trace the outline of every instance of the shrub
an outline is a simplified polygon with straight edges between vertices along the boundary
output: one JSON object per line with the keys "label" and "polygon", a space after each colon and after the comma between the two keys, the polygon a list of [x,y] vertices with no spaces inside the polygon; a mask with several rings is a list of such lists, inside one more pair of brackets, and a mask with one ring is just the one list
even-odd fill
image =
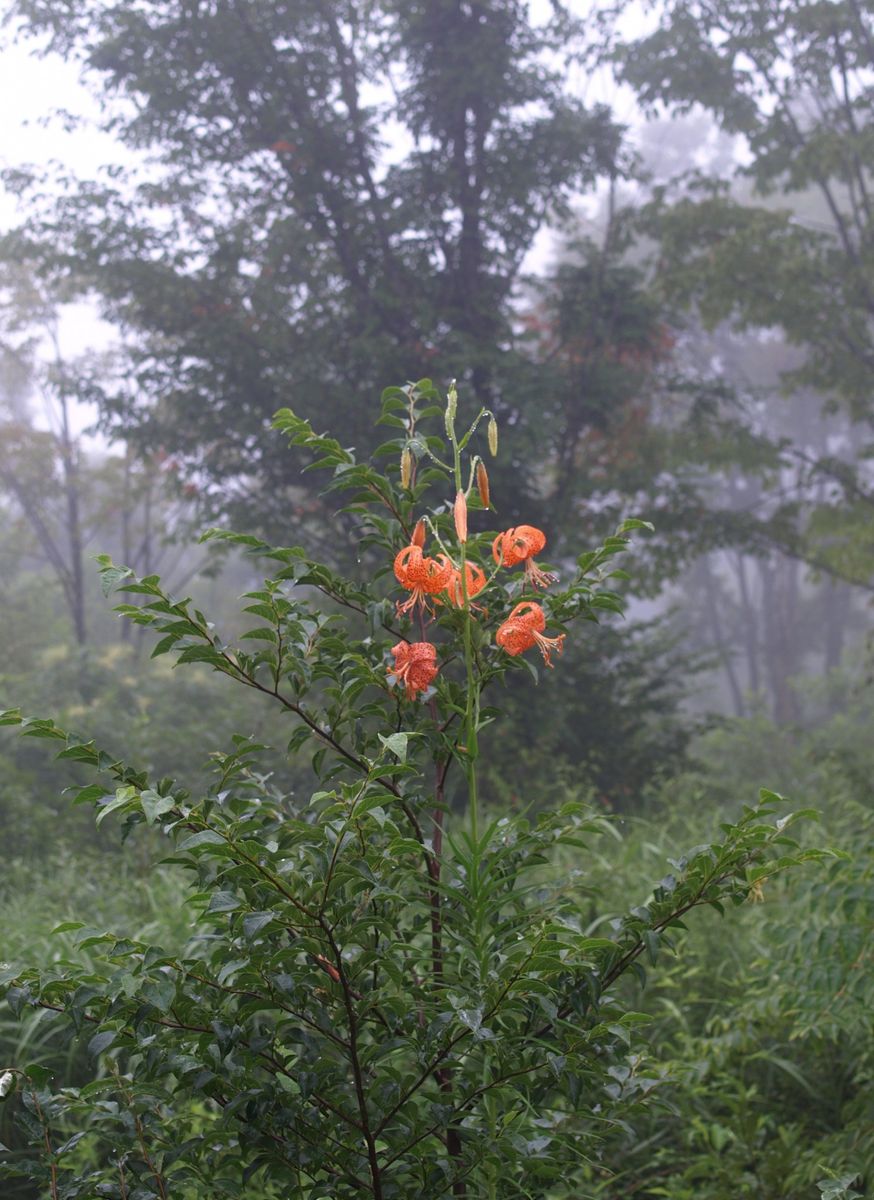
{"label": "shrub", "polygon": [[[14,1062],[3,1077],[29,1145],[3,1171],[32,1179],[51,1200],[229,1197],[534,1197],[571,1195],[587,1161],[601,1155],[606,1133],[632,1116],[661,1083],[647,1068],[636,1028],[645,1019],[624,1005],[617,984],[669,951],[688,911],[742,902],[766,875],[819,852],[798,849],[772,792],[722,827],[717,843],[696,847],[598,937],[588,932],[593,898],[562,865],[556,850],[584,855],[605,821],[573,803],[551,811],[545,796],[525,795],[521,814],[500,817],[480,811],[477,790],[480,732],[501,717],[490,698],[510,670],[535,673],[529,654],[556,668],[571,624],[622,609],[610,585],[612,561],[642,522],[634,521],[563,569],[560,585],[541,560],[546,538],[531,526],[477,533],[490,501],[485,463],[467,452],[483,421],[494,453],[497,427],[485,411],[459,434],[454,389],[444,410],[428,381],[384,394],[382,419],[395,433],[379,452],[395,463],[385,475],[286,410],[276,426],[332,473],[328,489],[346,495],[336,532],[351,532],[373,579],[354,583],[296,548],[274,548],[253,537],[210,531],[270,563],[270,577],[245,597],[251,627],[231,646],[188,600],[169,597],[156,576],[141,578],[103,558],[103,584],[136,597],[118,611],[160,635],[154,653],[208,666],[288,714],[290,756],[309,751],[316,790],[298,798],[259,766],[264,747],[246,735],[213,756],[214,781],[202,796],[146,774],[46,720],[3,714],[26,735],[63,742],[59,758],[94,768],[99,777],[74,797],[131,830],[150,825],[172,844],[168,862],[188,873],[199,922],[182,951],[89,925],[65,925],[92,962],[7,967],[0,976],[11,1012],[56,1011],[86,1043],[98,1069],[89,1083],[52,1090],[49,1069]],[[524,756],[538,729],[495,743],[508,764]],[[462,780],[463,812],[447,810],[447,786]],[[446,437],[424,432],[437,419]]]}
{"label": "shrub", "polygon": [[698,772],[673,780],[648,818],[627,820],[627,835],[589,879],[601,897],[616,903],[642,871],[655,870],[681,836],[705,837],[715,808],[726,812],[769,756],[777,785],[799,789],[799,800],[824,802],[823,830],[840,855],[801,879],[787,878],[765,885],[761,898],[722,925],[695,923],[680,953],[642,995],[628,995],[654,1018],[648,1032],[670,1081],[633,1131],[616,1130],[604,1157],[616,1171],[593,1170],[589,1193],[607,1200],[657,1198],[708,1200],[812,1200],[867,1195],[874,1176],[870,1097],[874,1078],[874,979],[871,935],[874,922],[874,819],[866,761],[870,754],[870,695],[858,669],[832,678],[828,689],[841,695],[841,712],[811,731],[781,729],[763,718],[728,721],[697,745]]}

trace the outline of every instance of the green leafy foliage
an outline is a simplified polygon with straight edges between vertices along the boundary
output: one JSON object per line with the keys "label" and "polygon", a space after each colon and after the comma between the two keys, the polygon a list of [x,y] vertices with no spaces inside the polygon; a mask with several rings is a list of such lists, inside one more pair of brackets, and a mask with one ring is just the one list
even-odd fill
{"label": "green leafy foliage", "polygon": [[591,1192],[608,1200],[629,1195],[718,1198],[730,1194],[757,1200],[818,1200],[821,1189],[849,1188],[864,1196],[874,1173],[870,1127],[874,985],[870,952],[872,921],[872,814],[867,769],[868,744],[860,734],[871,718],[868,690],[855,675],[831,680],[828,691],[841,696],[844,711],[809,732],[781,730],[763,719],[732,722],[708,734],[696,748],[700,768],[665,787],[660,809],[630,821],[625,843],[611,847],[591,869],[592,890],[618,905],[642,869],[653,873],[683,836],[706,836],[714,809],[727,811],[767,761],[776,778],[799,792],[799,799],[822,802],[824,833],[839,852],[836,859],[794,881],[769,880],[729,922],[704,927],[693,919],[680,955],[652,976],[646,994],[627,997],[651,1017],[649,1035],[668,1080],[654,1105],[634,1123],[634,1134],[618,1130],[600,1170],[592,1170]]}
{"label": "green leafy foliage", "polygon": [[[6,1177],[23,1176],[55,1198],[201,1196],[402,1197],[571,1195],[614,1131],[636,1116],[664,1081],[648,1069],[636,1028],[644,1019],[623,999],[622,984],[672,957],[690,912],[739,905],[773,873],[823,854],[792,839],[791,826],[809,813],[777,816],[784,802],[771,791],[673,864],[672,871],[604,929],[592,929],[591,895],[562,869],[562,854],[587,855],[606,822],[573,802],[499,819],[480,811],[477,787],[480,733],[501,715],[481,700],[540,643],[547,622],[562,631],[620,608],[608,569],[639,523],[633,521],[581,560],[570,581],[533,599],[527,573],[491,553],[495,537],[462,473],[462,451],[473,433],[456,433],[454,391],[443,420],[446,436],[421,434],[434,414],[434,390],[426,380],[385,397],[383,416],[400,431],[386,452],[423,449],[407,486],[399,486],[286,410],[278,427],[315,456],[356,524],[360,544],[381,552],[385,565],[369,583],[350,583],[299,548],[276,548],[248,535],[211,532],[269,562],[272,574],[244,597],[249,627],[231,641],[188,599],[169,596],[156,576],[139,577],[105,557],[100,564],[105,588],[138,598],[117,611],[156,635],[154,653],[210,668],[286,714],[290,755],[310,754],[315,791],[295,797],[262,766],[263,744],[242,734],[212,756],[213,782],[197,792],[142,771],[50,721],[6,710],[0,723],[60,747],[57,756],[97,775],[73,797],[128,833],[145,825],[166,839],[166,862],[187,877],[195,928],[185,945],[167,945],[87,922],[61,930],[90,960],[13,965],[3,972],[5,1001],[13,1017],[45,1010],[61,1017],[97,1068],[84,1085],[52,1089],[50,1068],[16,1062],[13,1104],[25,1145],[0,1166]],[[425,576],[404,573],[420,537],[432,538],[464,583],[395,608],[389,567],[409,592]],[[430,642],[427,677],[405,672],[404,656]],[[448,810],[446,784],[460,776],[464,812]],[[542,643],[544,658],[560,653],[566,633]],[[468,490],[470,533],[458,513]],[[438,491],[429,514],[423,504],[427,489]],[[470,595],[478,567],[485,584]]]}
{"label": "green leafy foliage", "polygon": [[[38,203],[36,181],[28,168],[12,170],[5,181],[32,201],[28,223],[5,243],[11,257],[29,259],[70,294],[98,295],[106,317],[125,326],[124,364],[91,383],[105,422],[139,446],[167,447],[207,485],[201,498],[209,509],[281,538],[291,515],[301,525],[325,514],[269,431],[270,415],[292,395],[306,416],[315,410],[361,448],[373,444],[368,404],[385,378],[411,378],[425,360],[443,378],[452,370],[473,387],[478,403],[491,404],[512,389],[520,364],[513,347],[513,297],[523,260],[550,213],[566,209],[572,194],[620,167],[620,133],[604,106],[585,107],[567,87],[563,66],[585,39],[586,25],[559,4],[535,24],[521,0],[487,0],[476,11],[434,0],[411,6],[396,3],[308,4],[254,0],[215,6],[148,2],[132,13],[128,4],[78,0],[65,6],[22,0],[9,11],[14,27],[81,64],[102,99],[112,135],[153,160],[147,172],[121,171],[116,160],[95,179],[67,180],[60,205]],[[243,473],[259,479],[254,492],[240,484]],[[404,154],[384,154],[388,137]]]}
{"label": "green leafy foliage", "polygon": [[[783,488],[789,471],[798,474],[792,494],[762,531],[768,540],[831,574],[868,588],[871,562],[859,516],[871,510],[868,432],[872,417],[870,378],[872,359],[872,214],[870,180],[874,154],[870,123],[873,28],[871,6],[846,0],[835,3],[763,5],[756,0],[677,3],[668,0],[656,31],[626,40],[612,34],[611,56],[622,79],[633,87],[648,112],[683,114],[698,108],[709,114],[743,153],[734,153],[733,179],[692,169],[655,191],[642,226],[658,243],[657,277],[664,299],[690,312],[710,329],[721,323],[748,336],[751,343],[778,334],[795,352],[784,357],[780,383],[790,398],[786,415],[767,439],[782,459]],[[832,435],[815,444],[803,418],[812,388],[819,407],[829,414],[842,407],[849,417],[840,439]],[[754,411],[747,420],[750,430],[763,431]],[[805,436],[793,440],[791,430],[804,426]]]}

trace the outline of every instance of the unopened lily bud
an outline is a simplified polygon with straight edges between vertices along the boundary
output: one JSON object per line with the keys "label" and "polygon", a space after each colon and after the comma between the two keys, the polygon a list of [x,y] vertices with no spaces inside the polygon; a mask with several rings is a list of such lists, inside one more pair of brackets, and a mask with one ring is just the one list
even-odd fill
{"label": "unopened lily bud", "polygon": [[477,486],[480,500],[485,510],[490,507],[489,481],[486,469],[484,464],[481,460],[477,464],[476,475]]}
{"label": "unopened lily bud", "polygon": [[447,435],[451,440],[454,435],[454,424],[457,411],[457,406],[458,396],[455,381],[453,380],[447,395],[447,406],[445,412],[445,426]]}
{"label": "unopened lily bud", "polygon": [[401,486],[406,489],[410,485],[412,474],[412,455],[409,447],[405,447],[402,453],[400,466]]}
{"label": "unopened lily bud", "polygon": [[466,543],[468,535],[467,518],[467,504],[464,491],[458,490],[454,506],[454,515],[455,527],[459,542]]}
{"label": "unopened lily bud", "polygon": [[496,420],[494,416],[490,414],[487,429],[487,436],[489,449],[492,456],[495,457],[498,451],[498,428]]}
{"label": "unopened lily bud", "polygon": [[14,1084],[15,1077],[12,1071],[5,1071],[0,1077],[0,1099],[4,1099],[10,1092]]}
{"label": "unopened lily bud", "polygon": [[411,544],[423,549],[425,542],[425,523],[423,519],[419,519],[414,527],[411,539]]}

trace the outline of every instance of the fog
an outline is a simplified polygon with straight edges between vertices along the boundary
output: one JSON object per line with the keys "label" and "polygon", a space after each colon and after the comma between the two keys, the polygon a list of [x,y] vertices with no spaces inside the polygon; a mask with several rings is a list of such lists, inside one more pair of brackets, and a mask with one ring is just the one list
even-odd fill
{"label": "fog", "polygon": [[[222,807],[301,828],[354,767],[409,811],[433,886],[427,915],[434,947],[440,940],[441,870],[457,870],[452,821],[489,824],[579,803],[617,832],[617,848],[554,860],[585,882],[573,923],[597,940],[617,916],[645,866],[654,879],[764,789],[825,810],[842,910],[819,879],[779,902],[796,906],[789,924],[745,919],[642,998],[670,1091],[695,1061],[707,1062],[678,1125],[621,1109],[597,1153],[582,1134],[574,1167],[549,1166],[531,1190],[500,1160],[498,1119],[467,1133],[452,1075],[468,1066],[439,1060],[434,1102],[442,1156],[422,1195],[857,1197],[872,1180],[860,1094],[870,1067],[870,600],[874,591],[873,27],[868,5],[266,2],[6,4],[0,98],[0,826],[9,873],[0,901],[34,906],[34,936],[94,903],[96,926],[119,917],[180,948],[193,930],[177,883],[157,867],[181,789],[208,815]],[[11,1197],[250,1195],[206,1170],[193,1150],[174,1193],[134,1124],[136,1156],[118,1141],[57,1153],[43,1177],[27,1158],[27,1138],[0,1107]],[[318,1111],[353,1111],[367,1147],[325,1174],[296,1141],[294,1196],[408,1194],[410,1175],[382,1191],[359,1063],[353,1090]],[[450,1008],[485,1053],[493,1033],[484,951],[474,972],[460,966]],[[36,1015],[69,1005],[8,968],[20,1011],[0,1017],[0,1079],[27,1066],[16,1021],[33,998]],[[51,1034],[35,1055],[60,1086],[87,1086],[90,1068]],[[766,873],[751,856],[718,878],[745,879],[746,892],[710,896],[702,885],[688,907],[758,898]],[[323,927],[308,952],[318,996],[345,983]],[[571,1083],[546,1117],[530,1096],[525,1120],[542,1120],[557,1145],[579,1114]],[[334,816],[312,819],[337,845],[305,852],[330,881],[347,841]],[[656,963],[659,942],[640,936],[615,959]],[[441,955],[402,968],[443,988]],[[67,775],[30,739],[65,738]],[[115,776],[72,806],[90,765]],[[14,1095],[39,1097],[50,1076],[23,1073]],[[246,738],[263,757],[236,794]],[[354,1043],[361,980],[342,993]],[[286,1175],[266,1173],[257,1200],[285,1194]],[[134,1042],[111,1060],[135,1086]],[[190,1105],[179,1110],[192,1147],[203,1132]],[[823,1117],[785,1092],[823,1093]],[[59,1136],[79,1129],[59,1091]],[[784,954],[770,1009],[767,961]],[[741,1090],[758,1114],[755,1137],[745,1128]],[[74,1017],[95,1024],[109,1020],[83,1000]],[[786,929],[817,929],[816,953]],[[287,1081],[309,1103],[298,1059]],[[223,764],[227,788],[209,791],[209,771]],[[674,916],[653,916],[650,933],[673,929]],[[670,1008],[687,987],[696,1011]],[[404,782],[435,751],[421,784]]]}

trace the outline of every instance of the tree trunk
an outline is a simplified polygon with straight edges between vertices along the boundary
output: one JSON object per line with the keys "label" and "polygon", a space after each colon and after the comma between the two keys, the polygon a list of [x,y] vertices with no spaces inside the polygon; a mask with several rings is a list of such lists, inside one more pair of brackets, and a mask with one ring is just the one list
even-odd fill
{"label": "tree trunk", "polygon": [[59,439],[66,505],[70,576],[69,601],[76,642],[83,646],[87,640],[83,561],[83,543],[80,507],[80,484],[77,449],[71,433],[67,398],[62,394],[59,400],[61,420],[60,439]]}

